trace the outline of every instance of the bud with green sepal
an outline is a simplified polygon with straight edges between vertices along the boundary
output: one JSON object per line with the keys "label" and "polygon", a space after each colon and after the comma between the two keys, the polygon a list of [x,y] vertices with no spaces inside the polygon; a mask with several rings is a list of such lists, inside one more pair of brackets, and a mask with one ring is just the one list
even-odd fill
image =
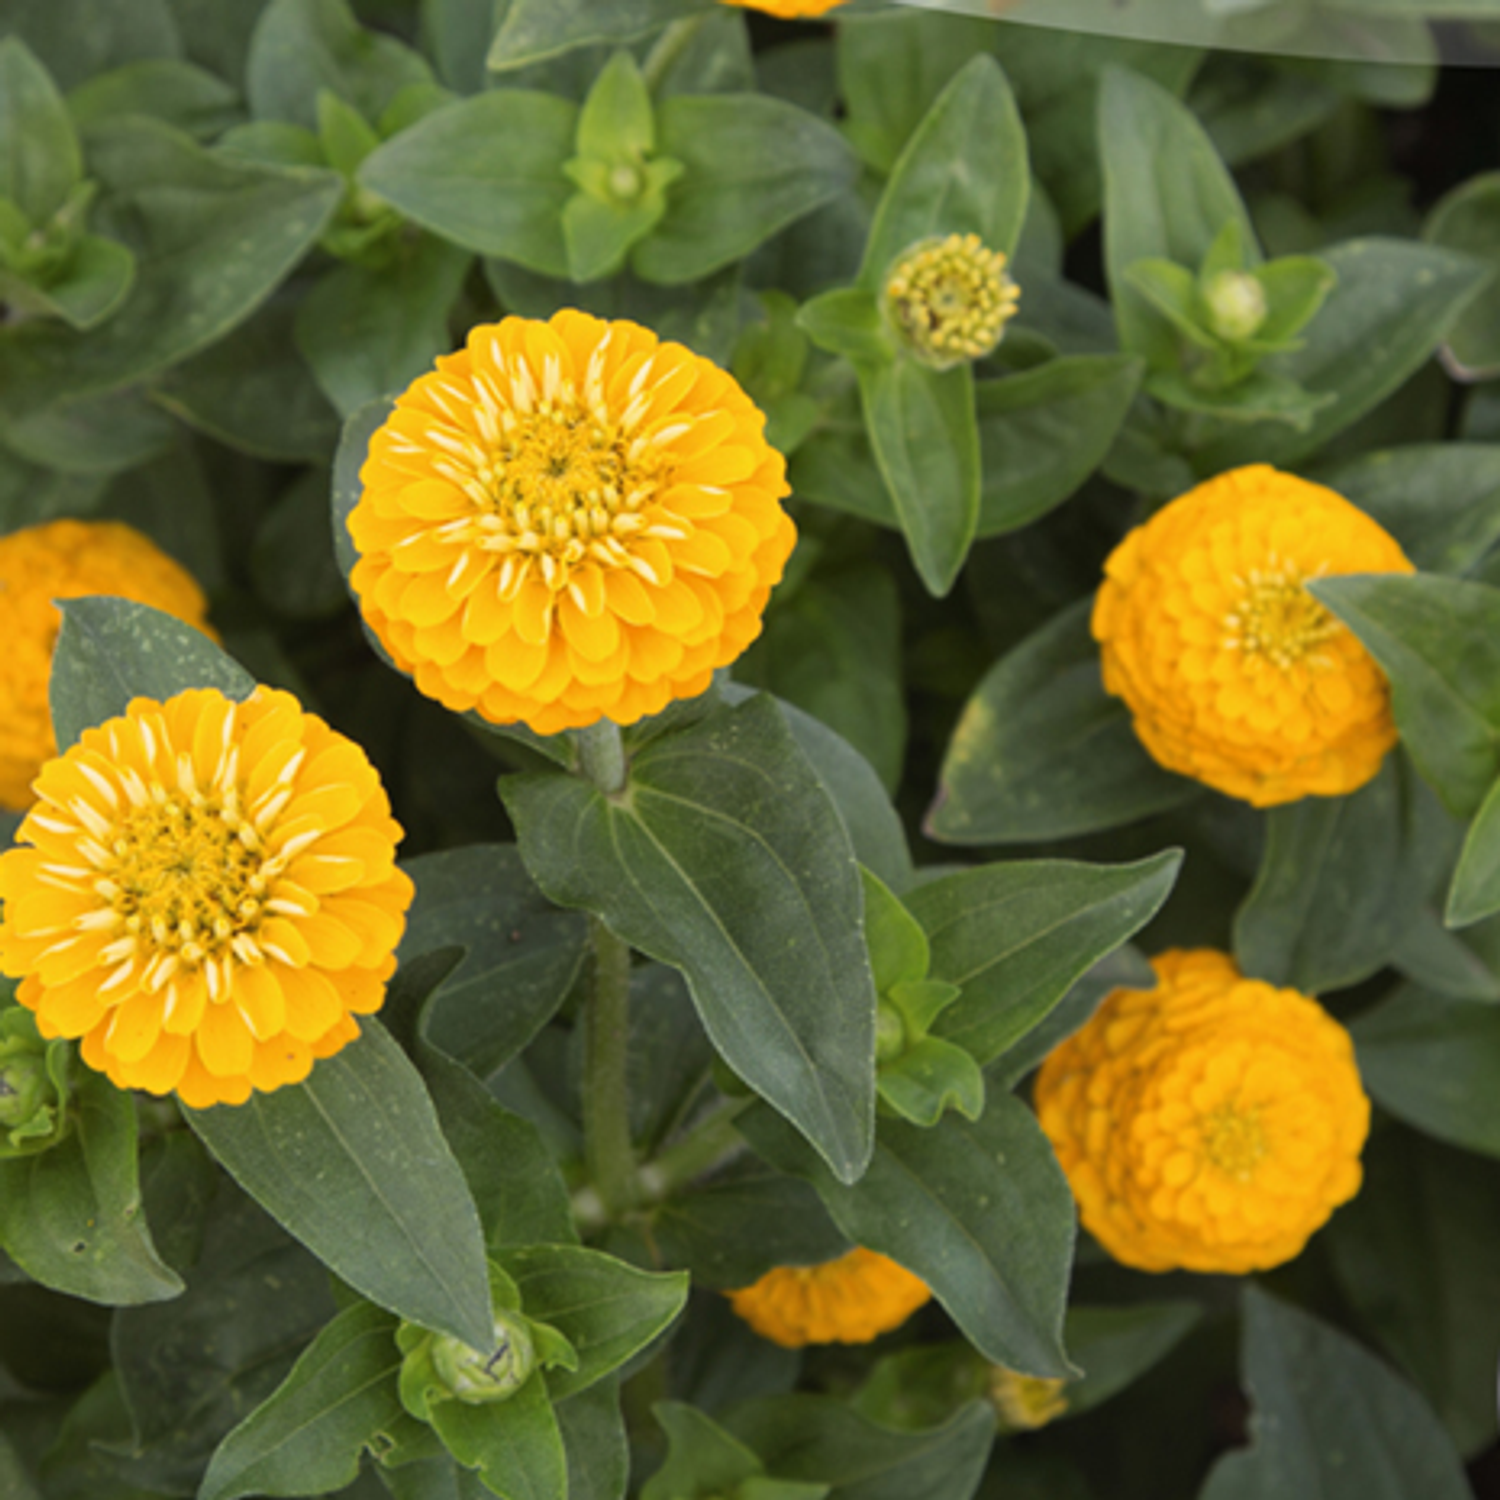
{"label": "bud with green sepal", "polygon": [[1302,331],[1313,320],[1337,280],[1331,266],[1315,257],[1293,256],[1261,263],[1236,220],[1229,220],[1216,237],[1196,272],[1164,259],[1144,259],[1131,265],[1126,274],[1130,284],[1147,298],[1179,335],[1175,363],[1156,367],[1148,377],[1146,390],[1167,405],[1236,420],[1256,421],[1274,417],[1302,427],[1331,396],[1314,396],[1289,378],[1260,368],[1264,359],[1303,348]]}
{"label": "bud with green sepal", "polygon": [[983,358],[995,350],[1019,305],[1020,290],[1006,270],[1007,256],[985,246],[976,233],[926,238],[903,251],[887,270],[883,283],[882,310],[904,353],[931,368],[942,371]]}
{"label": "bud with green sepal", "polygon": [[978,1119],[984,1108],[984,1078],[974,1058],[960,1045],[927,1034],[939,1015],[961,996],[959,986],[929,977],[930,951],[927,937],[913,916],[877,877],[862,868],[865,897],[865,930],[877,995],[876,1054],[878,1095],[882,1109],[922,1126],[934,1126],[949,1107],[970,1119]]}
{"label": "bud with green sepal", "polygon": [[0,1159],[31,1155],[50,1149],[65,1138],[72,1127],[68,1110],[70,1049],[67,1041],[43,1039],[30,1012],[18,1005],[6,1005],[0,1009]]}
{"label": "bud with green sepal", "polygon": [[577,282],[591,281],[620,271],[631,248],[650,233],[667,213],[666,189],[683,173],[681,161],[655,155],[656,132],[655,115],[649,89],[632,55],[623,51],[616,53],[598,76],[579,114],[574,155],[562,168],[579,189],[564,206],[562,218],[570,275]]}

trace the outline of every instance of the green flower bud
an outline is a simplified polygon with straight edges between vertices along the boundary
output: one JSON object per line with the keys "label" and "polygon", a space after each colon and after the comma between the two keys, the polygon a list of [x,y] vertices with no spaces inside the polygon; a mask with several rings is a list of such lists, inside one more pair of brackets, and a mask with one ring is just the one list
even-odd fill
{"label": "green flower bud", "polygon": [[988,355],[1001,341],[1006,323],[1016,313],[1020,291],[1006,271],[1006,255],[986,248],[976,234],[954,235],[920,241],[897,258],[884,279],[884,315],[912,357],[934,369],[947,369]]}
{"label": "green flower bud", "polygon": [[449,1335],[434,1338],[430,1352],[433,1369],[445,1389],[459,1401],[469,1404],[486,1404],[508,1400],[529,1379],[536,1366],[536,1353],[531,1331],[525,1319],[517,1314],[498,1312],[494,1315],[494,1348],[488,1352],[474,1349]]}
{"label": "green flower bud", "polygon": [[1251,273],[1234,270],[1223,270],[1210,278],[1204,294],[1212,331],[1227,342],[1239,342],[1253,337],[1265,321],[1268,310],[1266,295],[1258,279]]}
{"label": "green flower bud", "polygon": [[907,1049],[906,1024],[899,1010],[885,999],[880,999],[877,1006],[876,1027],[876,1065],[892,1062],[901,1056]]}
{"label": "green flower bud", "polygon": [[625,202],[633,200],[638,197],[644,184],[643,175],[637,167],[628,163],[622,162],[612,167],[609,171],[607,179],[608,190],[615,199]]}
{"label": "green flower bud", "polygon": [[53,1146],[67,1133],[66,1096],[67,1043],[43,1040],[29,1011],[16,1007],[0,1010],[0,1159],[31,1154]]}

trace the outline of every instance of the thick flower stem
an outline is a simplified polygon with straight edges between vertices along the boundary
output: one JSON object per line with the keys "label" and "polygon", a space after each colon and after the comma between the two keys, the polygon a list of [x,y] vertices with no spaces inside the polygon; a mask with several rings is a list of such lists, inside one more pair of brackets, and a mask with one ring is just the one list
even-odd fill
{"label": "thick flower stem", "polygon": [[647,88],[654,92],[673,66],[686,51],[709,17],[706,13],[698,16],[690,16],[671,23],[649,54],[642,69],[642,76]]}
{"label": "thick flower stem", "polygon": [[619,726],[609,720],[603,718],[593,725],[573,732],[581,774],[608,797],[622,791],[626,781],[627,765]]}
{"label": "thick flower stem", "polygon": [[585,1154],[588,1175],[608,1218],[614,1219],[634,1205],[638,1190],[630,1128],[628,1078],[628,1005],[631,950],[596,917],[589,918],[594,960],[592,986],[584,1011],[585,1038],[583,1103]]}

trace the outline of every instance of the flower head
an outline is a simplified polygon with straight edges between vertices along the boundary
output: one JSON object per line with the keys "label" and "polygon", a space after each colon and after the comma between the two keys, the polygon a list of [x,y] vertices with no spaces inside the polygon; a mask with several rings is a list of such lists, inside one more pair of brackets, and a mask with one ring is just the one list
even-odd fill
{"label": "flower head", "polygon": [[731,663],[759,633],[761,613],[796,539],[780,500],[787,492],[783,459],[764,441],[764,418],[732,378],[705,359],[634,324],[564,310],[547,322],[514,318],[472,329],[466,347],[410,386],[372,440],[349,530],[362,557],[351,575],[365,618],[398,665],[445,706],[549,733],[609,719],[624,725],[708,688],[714,668]]}
{"label": "flower head", "polygon": [[750,1287],[728,1293],[735,1312],[763,1337],[784,1347],[795,1348],[816,1343],[865,1343],[897,1327],[930,1299],[931,1292],[922,1280],[888,1258],[861,1246],[832,1261],[808,1267],[779,1267],[767,1273]]}
{"label": "flower head", "polygon": [[752,9],[784,19],[810,18],[820,16],[842,4],[845,0],[721,0],[721,3]]}
{"label": "flower head", "polygon": [[1307,995],[1244,978],[1227,955],[1213,950],[1171,950],[1153,960],[1157,989],[1113,991],[1090,1022],[1049,1056],[1036,1079],[1035,1101],[1040,1121],[1072,1185],[1084,1225],[1118,1261],[1142,1269],[1240,1273],[1269,1268],[1293,1258],[1336,1207],[1354,1196],[1361,1182],[1360,1155],[1371,1115],[1347,1032]]}
{"label": "flower head", "polygon": [[1000,344],[1006,324],[1017,310],[1020,291],[1006,270],[1007,256],[986,248],[976,234],[955,234],[923,241],[902,254],[885,275],[884,298],[888,318],[913,356],[937,370],[982,358]]}
{"label": "flower head", "polygon": [[1100,643],[1105,688],[1128,703],[1139,738],[1159,764],[1259,806],[1351,792],[1373,778],[1396,737],[1386,680],[1359,640],[1304,587],[1309,579],[1352,573],[1414,571],[1398,545],[1377,523],[1332,491],[1260,464],[1219,475],[1172,502],[1126,536],[1110,557],[1093,612],[1093,634]]}
{"label": "flower head", "polygon": [[62,618],[53,600],[107,594],[158,608],[210,634],[205,596],[189,574],[143,535],[122,523],[60,520],[17,531],[0,539],[0,637],[5,643],[0,670],[0,804],[19,811],[33,803],[31,783],[45,760],[55,753],[48,700],[49,670]]}
{"label": "flower head", "polygon": [[35,1014],[43,1037],[82,1038],[82,1059],[123,1088],[176,1093],[191,1107],[237,1102],[306,1077],[315,1059],[330,1056],[359,1034],[354,1017],[380,1008],[414,887],[393,862],[400,833],[377,775],[360,748],[302,709],[290,695],[261,688],[240,704],[211,689],[185,692],[164,703],[137,698],[123,715],[85,732],[66,754],[47,763],[37,781],[38,805],[20,825],[18,846],[0,857],[0,971],[22,979],[16,998]]}

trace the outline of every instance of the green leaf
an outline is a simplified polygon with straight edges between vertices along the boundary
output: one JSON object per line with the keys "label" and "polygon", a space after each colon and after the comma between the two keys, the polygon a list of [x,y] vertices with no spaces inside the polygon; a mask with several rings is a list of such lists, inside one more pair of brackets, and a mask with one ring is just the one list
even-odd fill
{"label": "green leaf", "polygon": [[1309,477],[1330,487],[1372,516],[1396,539],[1419,571],[1457,575],[1471,571],[1500,541],[1500,444],[1452,442],[1413,445],[1378,451],[1311,469]]}
{"label": "green leaf", "polygon": [[632,947],[683,970],[710,1036],[731,1067],[807,1134],[843,1181],[856,1179],[868,1157],[872,1124],[874,990],[859,928],[861,901],[858,872],[845,828],[773,700],[761,696],[649,743],[633,757],[628,785],[619,798],[607,798],[580,780],[557,774],[519,776],[502,782],[502,796],[517,827],[522,856],[545,893],[560,905],[594,910]]}
{"label": "green leaf", "polygon": [[1252,1446],[1220,1459],[1202,1492],[1202,1500],[1281,1500],[1292,1495],[1347,1500],[1373,1496],[1422,1496],[1424,1500],[1467,1500],[1471,1493],[1456,1453],[1431,1411],[1412,1388],[1352,1340],[1251,1286],[1243,1294],[1245,1329],[1242,1350],[1243,1379],[1255,1406]]}
{"label": "green leaf", "polygon": [[553,1400],[559,1402],[582,1392],[651,1343],[671,1325],[685,1305],[689,1280],[682,1272],[660,1275],[643,1271],[596,1251],[561,1244],[499,1251],[497,1258],[517,1284],[526,1316],[548,1324],[564,1336],[578,1353],[576,1370],[548,1370],[545,1383]]}
{"label": "green leaf", "polygon": [[1244,974],[1314,995],[1351,985],[1385,967],[1410,913],[1402,864],[1402,798],[1395,762],[1388,758],[1377,777],[1354,793],[1338,797],[1315,796],[1268,810],[1265,847],[1255,885],[1234,916],[1234,953]]}
{"label": "green leaf", "polygon": [[0,417],[0,432],[10,452],[31,462],[68,473],[115,476],[164,457],[179,444],[174,424],[132,390],[58,403],[11,423]]}
{"label": "green leaf", "polygon": [[1117,1307],[1073,1305],[1065,1321],[1066,1341],[1074,1361],[1084,1372],[1082,1377],[1064,1388],[1068,1416],[1080,1415],[1126,1389],[1161,1360],[1200,1322],[1204,1309],[1196,1302],[1146,1302]]}
{"label": "green leaf", "polygon": [[567,1500],[624,1500],[630,1476],[631,1454],[620,1403],[619,1380],[611,1377],[554,1408],[565,1450],[567,1465]]}
{"label": "green leaf", "polygon": [[1500,1266],[1491,1250],[1500,1235],[1500,1197],[1495,1192],[1497,1167],[1468,1153],[1443,1148],[1409,1131],[1389,1129],[1376,1132],[1363,1153],[1365,1180],[1358,1196],[1333,1217],[1326,1238],[1340,1283],[1365,1324],[1427,1398],[1466,1458],[1490,1446],[1495,1439],[1494,1352],[1500,1345]]}
{"label": "green leaf", "polygon": [[1105,459],[1139,386],[1143,369],[1138,359],[1113,355],[1079,355],[1051,360],[1037,368],[1000,379],[978,381],[975,394],[982,462],[980,509],[976,536],[997,536],[1032,523],[1070,497]]}
{"label": "green leaf", "polygon": [[435,234],[475,252],[507,259],[544,275],[565,276],[569,271],[561,224],[562,209],[574,190],[562,167],[572,155],[578,107],[567,100],[527,89],[496,90],[437,110],[386,143],[363,162],[358,175],[359,184]]}
{"label": "green leaf", "polygon": [[345,0],[272,0],[262,13],[253,35],[246,74],[246,90],[253,115],[258,119],[285,120],[315,131],[318,127],[317,99],[320,90],[328,90],[358,110],[368,122],[376,120],[400,89],[411,84],[433,82],[426,60],[392,36],[361,28]]}
{"label": "green leaf", "polygon": [[503,72],[544,61],[582,47],[607,43],[620,44],[638,41],[675,19],[709,9],[705,0],[611,0],[609,7],[601,7],[593,0],[512,0],[488,55],[487,66],[492,71]]}
{"label": "green leaf", "polygon": [[136,1115],[133,1099],[99,1074],[79,1068],[72,1101],[76,1114],[71,1133],[51,1149],[34,1155],[0,1160],[0,1245],[37,1283],[92,1302],[120,1305],[160,1301],[178,1296],[184,1283],[159,1256],[144,1218],[138,1175]]}
{"label": "green leaf", "polygon": [[[797,314],[797,324],[818,347],[847,359],[857,364],[883,365],[894,361],[897,351],[894,336],[882,315],[876,297],[861,287],[846,287],[828,291],[803,304]],[[887,524],[897,525],[893,512]]]}
{"label": "green leaf", "polygon": [[682,176],[670,186],[665,216],[633,252],[632,268],[644,280],[673,286],[694,281],[735,262],[780,231],[846,191],[856,175],[857,163],[842,137],[829,124],[795,106],[763,94],[674,95],[660,102],[656,118],[659,155],[682,164]]}
{"label": "green leaf", "polygon": [[51,709],[59,750],[71,748],[83,730],[125,713],[132,698],[145,697],[163,701],[188,688],[215,688],[237,701],[247,698],[255,689],[255,680],[201,632],[162,611],[122,599],[97,597],[62,601],[63,622],[54,656],[51,683]]}
{"label": "green leaf", "polygon": [[366,1019],[359,1040],[318,1064],[306,1082],[252,1097],[244,1106],[183,1111],[202,1141],[241,1186],[344,1280],[370,1299],[412,1322],[450,1334],[473,1347],[485,1346],[491,1335],[490,1302],[482,1231],[472,1198],[442,1134],[420,1076],[376,1021]]}
{"label": "green leaf", "polygon": [[213,72],[176,58],[144,59],[93,78],[70,92],[67,103],[73,117],[80,127],[92,126],[103,120],[133,114],[145,114],[162,120],[198,140],[211,140],[242,118],[238,92]]}
{"label": "green leaf", "polygon": [[884,996],[899,982],[927,979],[931,957],[926,934],[908,909],[869,870],[861,870],[864,894],[865,930],[872,975],[877,994]]}
{"label": "green leaf", "polygon": [[878,296],[894,260],[923,240],[955,234],[976,234],[988,249],[1009,256],[1014,250],[1026,216],[1029,181],[1025,132],[1006,76],[992,55],[980,54],[959,71],[935,101],[896,164],[877,209],[861,266],[860,285]]}
{"label": "green leaf", "polygon": [[1493,1104],[1500,1084],[1500,1009],[1491,1004],[1462,1001],[1410,984],[1403,984],[1385,1001],[1358,1017],[1349,1028],[1355,1040],[1361,1076],[1367,1090],[1384,1109],[1429,1135],[1472,1151],[1500,1157],[1500,1118]]}
{"label": "green leaf", "polygon": [[1134,864],[1111,866],[1059,861],[1018,861],[967,870],[922,884],[906,895],[907,905],[927,933],[932,953],[931,974],[961,987],[962,996],[936,1020],[935,1034],[957,1043],[984,1065],[1015,1045],[1045,1017],[1086,970],[1135,934],[1154,916],[1171,891],[1182,862],[1181,852],[1170,850]]}
{"label": "green leaf", "polygon": [[855,1243],[887,1255],[924,1280],[966,1336],[991,1361],[1037,1376],[1064,1377],[1073,1373],[1060,1340],[1075,1232],[1073,1198],[1053,1153],[1030,1110],[1009,1095],[996,1094],[977,1123],[948,1113],[931,1130],[882,1120],[873,1160],[865,1176],[853,1186],[840,1184],[786,1126],[764,1109],[745,1114],[737,1123],[758,1153],[779,1169],[810,1180],[836,1223]]}
{"label": "green leaf", "polygon": [[[423,1019],[426,1040],[482,1075],[490,1075],[521,1051],[556,1011],[577,979],[587,952],[587,927],[583,917],[558,910],[540,895],[513,846],[479,845],[417,857],[404,866],[417,888],[398,955],[402,964],[447,951],[457,960],[436,987]],[[493,1004],[493,997],[504,995],[504,1004]]]}
{"label": "green leaf", "polygon": [[293,334],[295,308],[290,299],[277,297],[213,346],[159,376],[150,390],[151,398],[168,412],[216,440],[250,456],[281,462],[326,462],[338,442],[338,419],[296,349]]}
{"label": "green leaf", "polygon": [[1130,278],[1130,269],[1143,260],[1158,259],[1196,270],[1227,223],[1237,224],[1252,265],[1259,260],[1254,231],[1238,190],[1205,131],[1188,109],[1155,81],[1113,67],[1104,73],[1100,87],[1099,142],[1105,185],[1105,257],[1121,347],[1145,357],[1154,369],[1176,367],[1178,329]]}
{"label": "green leaf", "polygon": [[434,1403],[431,1420],[447,1448],[462,1465],[479,1470],[486,1488],[502,1500],[568,1500],[567,1463],[560,1432],[543,1380],[533,1378],[502,1404],[468,1405],[455,1400]]}
{"label": "green leaf", "polygon": [[880,1099],[901,1118],[923,1127],[933,1127],[950,1107],[971,1121],[979,1119],[985,1108],[985,1087],[982,1073],[970,1052],[930,1035],[919,1040],[894,1061],[879,1068],[877,1084]]}
{"label": "green leaf", "polygon": [[700,1496],[730,1493],[746,1478],[765,1471],[763,1465],[753,1452],[700,1410],[680,1402],[664,1401],[655,1404],[651,1410],[668,1438],[667,1459],[642,1489],[641,1500],[694,1500]]}
{"label": "green leaf", "polygon": [[307,169],[271,169],[203,150],[187,137],[158,121],[137,116],[107,120],[89,134],[89,167],[102,184],[109,221],[137,258],[137,278],[125,305],[86,339],[50,324],[25,325],[0,347],[0,383],[23,394],[12,414],[44,407],[57,399],[113,389],[147,377],[215,342],[254,310],[320,236],[339,200],[343,185],[335,174]]}
{"label": "green leaf", "polygon": [[10,35],[0,42],[0,198],[11,200],[36,229],[45,226],[70,197],[83,174],[82,157],[73,122],[50,74],[22,39]]}
{"label": "green leaf", "polygon": [[1449,893],[1444,918],[1446,925],[1453,928],[1465,927],[1500,910],[1500,781],[1496,782],[1481,805],[1467,834]]}
{"label": "green leaf", "polygon": [[60,318],[76,330],[90,329],[108,318],[124,301],[135,279],[135,258],[125,246],[113,240],[85,234],[62,271],[47,279],[45,287],[34,286],[0,270],[0,296],[16,307],[35,314]]}
{"label": "green leaf", "polygon": [[937,797],[926,818],[929,835],[945,843],[984,844],[1048,840],[1115,827],[1180,805],[1198,794],[1197,784],[1160,769],[1137,740],[1126,705],[1103,692],[1098,650],[1089,630],[1091,599],[1069,607],[1002,658],[985,677],[964,708],[946,751]]}
{"label": "green leaf", "polygon": [[830,1396],[798,1395],[765,1397],[736,1406],[725,1420],[728,1431],[752,1450],[774,1476],[804,1483],[833,1485],[836,1500],[957,1500],[975,1493],[994,1438],[994,1415],[987,1403],[972,1402],[945,1425],[922,1432],[895,1432],[869,1421]]}
{"label": "green leaf", "polygon": [[398,394],[453,346],[448,317],[472,260],[466,252],[426,235],[397,245],[392,261],[377,268],[344,264],[326,273],[303,302],[296,319],[296,341],[324,393],[344,418],[371,401]]}
{"label": "green leaf", "polygon": [[1448,193],[1433,209],[1423,229],[1424,241],[1467,254],[1491,267],[1491,282],[1470,307],[1468,316],[1449,333],[1445,350],[1450,367],[1459,379],[1480,380],[1500,375],[1500,286],[1494,273],[1500,265],[1500,172],[1476,175]]}
{"label": "green leaf", "polygon": [[1349,627],[1376,659],[1390,682],[1393,716],[1407,749],[1420,772],[1456,816],[1466,817],[1478,808],[1500,770],[1500,592],[1480,584],[1433,576],[1396,574],[1322,579],[1309,585],[1310,591]]}
{"label": "green leaf", "polygon": [[341,1312],[308,1347],[282,1385],[219,1444],[199,1490],[200,1500],[238,1500],[245,1496],[316,1496],[340,1488],[356,1479],[361,1452],[403,1412],[396,1385],[402,1357],[395,1340],[396,1318],[367,1303],[357,1303]]}
{"label": "green leaf", "polygon": [[1394,392],[1429,358],[1464,313],[1488,274],[1484,267],[1467,257],[1397,239],[1366,238],[1347,241],[1319,253],[1337,276],[1337,285],[1306,334],[1305,348],[1264,360],[1262,371],[1294,382],[1314,397],[1333,396],[1301,431],[1279,422],[1234,427],[1195,450],[1191,457],[1198,473],[1206,477],[1245,463],[1262,462],[1286,466],[1320,450],[1329,440]]}

